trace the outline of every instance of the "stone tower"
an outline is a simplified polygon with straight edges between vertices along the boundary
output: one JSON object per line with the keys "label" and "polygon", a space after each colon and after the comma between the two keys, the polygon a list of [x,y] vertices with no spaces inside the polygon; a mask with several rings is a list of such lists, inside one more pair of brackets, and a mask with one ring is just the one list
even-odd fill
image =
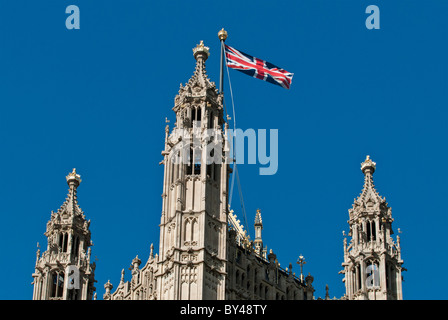
{"label": "stone tower", "polygon": [[175,124],[172,131],[167,124],[165,131],[165,147],[162,152],[164,169],[162,210],[160,223],[159,254],[155,253],[152,244],[146,263],[136,256],[131,263],[131,281],[125,281],[125,269],[122,270],[120,282],[115,288],[109,280],[104,286],[103,300],[274,300],[299,300],[314,299],[313,277],[309,274],[305,279],[296,277],[290,263],[288,268],[282,269],[272,248],[266,257],[267,249],[261,237],[262,224],[261,211],[257,211],[254,224],[256,231],[255,242],[251,241],[236,215],[228,206],[228,176],[231,171],[229,165],[228,126],[224,119],[223,96],[217,90],[214,83],[208,79],[205,68],[205,62],[209,56],[209,50],[202,42],[193,49],[196,66],[194,73],[185,86],[181,85],[174,102]]}
{"label": "stone tower", "polygon": [[173,109],[176,114],[175,126],[170,134],[168,124],[166,128],[165,148],[163,152],[164,176],[162,213],[160,227],[159,257],[157,283],[159,298],[163,300],[200,299],[225,299],[227,213],[228,166],[223,159],[225,152],[225,130],[227,126],[224,120],[222,97],[218,92],[214,83],[210,81],[206,73],[205,62],[209,56],[209,50],[202,42],[193,49],[196,66],[194,74],[184,86],[181,85]]}
{"label": "stone tower", "polygon": [[34,276],[34,282],[33,300],[91,300],[96,289],[94,285],[95,281],[94,276],[95,262],[90,263],[91,249],[91,234],[89,228],[90,220],[86,220],[85,215],[78,205],[77,194],[77,189],[81,182],[81,176],[74,170],[67,175],[66,179],[69,186],[68,196],[56,213],[52,211],[51,218],[47,223],[45,235],[47,239],[47,250],[40,256],[40,249],[37,250]]}
{"label": "stone tower", "polygon": [[366,159],[361,165],[361,169],[364,174],[364,186],[360,195],[354,202],[353,207],[349,211],[350,243],[347,246],[347,238],[344,238],[344,261],[342,265],[345,269],[340,272],[345,274],[344,280],[346,288],[345,298],[351,300],[382,300],[391,299],[402,300],[402,271],[407,270],[402,267],[403,261],[401,257],[400,238],[397,234],[396,241],[392,239],[392,224],[393,220],[391,210],[384,197],[380,196],[376,190],[373,181],[373,174],[376,168],[376,164],[368,155]]}

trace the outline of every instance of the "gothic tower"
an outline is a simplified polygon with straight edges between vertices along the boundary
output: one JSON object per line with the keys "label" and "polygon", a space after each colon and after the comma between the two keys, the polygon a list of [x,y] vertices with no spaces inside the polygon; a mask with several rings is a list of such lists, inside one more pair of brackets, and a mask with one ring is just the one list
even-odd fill
{"label": "gothic tower", "polygon": [[223,111],[222,94],[218,93],[215,84],[209,80],[205,68],[205,62],[209,56],[209,49],[202,42],[193,49],[196,66],[194,74],[184,86],[180,85],[179,93],[176,97],[173,110],[176,114],[175,126],[170,134],[168,124],[166,128],[165,148],[163,152],[164,176],[162,213],[160,227],[159,260],[159,272],[157,276],[157,286],[160,300],[191,299],[225,299],[227,213],[228,165],[223,159],[226,149],[224,141],[227,125],[224,120]]}
{"label": "gothic tower", "polygon": [[81,176],[74,169],[66,178],[69,187],[68,196],[57,212],[51,212],[51,220],[47,223],[45,235],[47,239],[47,249],[40,257],[40,249],[37,250],[34,276],[34,282],[33,300],[91,300],[95,291],[94,282],[96,282],[94,278],[95,262],[90,263],[91,247],[91,234],[89,228],[90,220],[86,220],[84,213],[79,207],[77,197],[77,188],[81,182]]}
{"label": "gothic tower", "polygon": [[391,210],[384,197],[380,196],[376,190],[373,181],[373,174],[376,168],[376,164],[368,155],[366,159],[361,165],[361,169],[365,176],[363,190],[349,211],[349,224],[350,230],[348,235],[352,239],[347,247],[347,238],[344,238],[344,261],[342,265],[344,269],[341,273],[345,274],[344,280],[346,288],[345,298],[351,300],[384,300],[389,299],[402,300],[402,271],[407,270],[402,267],[403,261],[401,257],[400,238],[397,234],[396,241],[392,239],[392,224],[393,220]]}
{"label": "gothic tower", "polygon": [[257,232],[253,243],[237,217],[228,206],[229,152],[228,142],[230,133],[224,117],[223,96],[208,78],[205,69],[205,62],[209,56],[209,50],[202,42],[193,49],[196,66],[194,74],[185,85],[181,85],[174,101],[175,124],[171,131],[168,124],[165,129],[165,147],[162,152],[164,169],[163,198],[160,224],[159,253],[154,255],[152,244],[148,260],[144,263],[137,257],[131,261],[131,281],[125,281],[125,269],[122,270],[120,283],[115,289],[109,280],[105,285],[104,300],[245,300],[260,299],[295,300],[314,299],[313,277],[309,274],[305,279],[297,277],[292,271],[292,264],[286,269],[281,268],[272,249],[268,255],[261,236],[263,226],[260,210],[256,214],[254,226]]}

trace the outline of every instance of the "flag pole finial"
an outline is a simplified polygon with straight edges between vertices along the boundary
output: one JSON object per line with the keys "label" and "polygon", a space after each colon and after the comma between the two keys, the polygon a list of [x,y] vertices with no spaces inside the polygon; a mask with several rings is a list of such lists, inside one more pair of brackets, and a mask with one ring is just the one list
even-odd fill
{"label": "flag pole finial", "polygon": [[223,29],[225,28],[222,28],[218,33],[218,38],[223,41],[225,41],[226,40],[228,35],[227,33],[228,32]]}

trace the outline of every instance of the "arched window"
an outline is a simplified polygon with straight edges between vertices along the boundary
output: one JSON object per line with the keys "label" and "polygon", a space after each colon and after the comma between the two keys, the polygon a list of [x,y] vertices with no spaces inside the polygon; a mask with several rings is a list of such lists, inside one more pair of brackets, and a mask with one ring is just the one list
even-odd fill
{"label": "arched window", "polygon": [[187,175],[196,174],[194,175],[199,175],[201,171],[201,149],[197,147],[190,146],[190,151],[186,173]]}
{"label": "arched window", "polygon": [[191,116],[192,124],[193,126],[200,127],[201,123],[201,108],[199,107],[195,108],[192,108],[191,112]]}
{"label": "arched window", "polygon": [[190,149],[188,161],[186,173],[187,175],[191,175],[193,171],[193,149],[190,145]]}
{"label": "arched window", "polygon": [[375,221],[371,221],[367,222],[367,240],[368,242],[377,240],[376,239],[376,226]]}
{"label": "arched window", "polygon": [[64,232],[63,232],[59,234],[59,248],[61,251],[62,252],[67,252],[68,238],[68,234]]}
{"label": "arched window", "polygon": [[50,297],[55,298],[61,298],[63,297],[64,285],[64,274],[61,270],[60,272],[54,271],[52,274],[52,284]]}

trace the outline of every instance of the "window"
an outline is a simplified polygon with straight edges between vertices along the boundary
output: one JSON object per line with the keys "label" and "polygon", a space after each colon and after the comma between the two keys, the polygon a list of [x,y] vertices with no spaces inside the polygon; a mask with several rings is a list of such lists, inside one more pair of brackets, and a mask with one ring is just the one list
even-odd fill
{"label": "window", "polygon": [[376,241],[376,226],[375,221],[369,221],[371,222],[367,222],[367,240],[368,242],[372,241]]}
{"label": "window", "polygon": [[216,180],[216,165],[214,159],[215,153],[214,155],[214,150],[213,148],[210,152],[210,160],[208,160],[207,167],[207,175],[210,179],[215,180]]}
{"label": "window", "polygon": [[240,251],[238,249],[236,256],[236,261],[237,263],[241,263],[241,257],[242,255]]}
{"label": "window", "polygon": [[79,249],[80,241],[78,236],[74,236],[72,243],[72,253],[74,257],[78,257],[79,251]]}
{"label": "window", "polygon": [[210,112],[208,122],[208,127],[209,129],[213,129],[214,127],[214,119],[213,112]]}
{"label": "window", "polygon": [[190,147],[190,152],[189,159],[186,172],[187,175],[192,175],[190,174],[199,175],[201,172],[201,150],[200,148],[196,148]]}
{"label": "window", "polygon": [[59,248],[60,248],[62,252],[67,252],[68,238],[68,234],[66,233],[60,233],[59,238]]}
{"label": "window", "polygon": [[361,270],[360,265],[359,264],[358,266],[357,264],[356,268],[356,272],[355,270],[357,279],[355,290],[355,291],[357,290],[361,290],[362,288]]}
{"label": "window", "polygon": [[200,175],[201,173],[201,150],[198,148],[196,148],[194,152],[194,174],[196,175]]}
{"label": "window", "polygon": [[63,297],[64,281],[64,273],[62,272],[58,272],[54,271],[52,274],[52,284],[50,297],[53,298],[61,298]]}
{"label": "window", "polygon": [[192,126],[200,127],[201,123],[201,108],[199,107],[197,108],[192,108],[191,110],[191,114]]}

